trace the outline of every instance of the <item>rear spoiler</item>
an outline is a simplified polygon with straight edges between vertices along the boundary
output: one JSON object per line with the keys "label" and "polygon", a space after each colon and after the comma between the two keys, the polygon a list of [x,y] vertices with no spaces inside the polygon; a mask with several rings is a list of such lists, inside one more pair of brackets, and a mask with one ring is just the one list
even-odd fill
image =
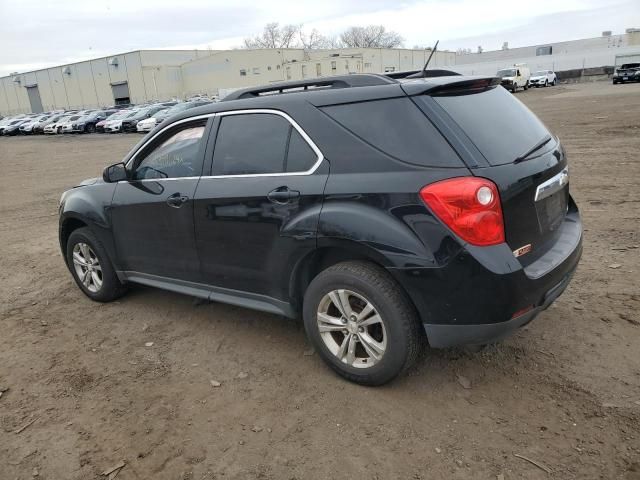
{"label": "rear spoiler", "polygon": [[413,81],[408,80],[401,83],[401,85],[406,94],[410,96],[424,94],[435,96],[448,95],[456,95],[478,93],[494,88],[500,84],[501,80],[499,77],[470,77],[466,76],[461,78],[443,77],[435,78],[431,80],[421,81],[417,79]]}
{"label": "rear spoiler", "polygon": [[385,73],[384,75],[390,78],[397,79],[424,78],[430,78],[446,76],[460,76],[460,73],[448,70],[440,69],[432,69],[430,70],[417,70],[397,72],[393,72]]}

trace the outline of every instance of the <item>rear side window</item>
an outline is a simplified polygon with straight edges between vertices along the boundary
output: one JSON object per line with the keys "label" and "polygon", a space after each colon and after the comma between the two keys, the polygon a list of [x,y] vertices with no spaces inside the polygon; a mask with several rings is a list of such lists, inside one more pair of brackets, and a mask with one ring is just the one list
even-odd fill
{"label": "rear side window", "polygon": [[424,166],[443,167],[459,167],[462,162],[443,137],[411,100],[407,98],[396,98],[325,107],[322,110],[337,122],[367,143],[391,157],[407,163]]}
{"label": "rear side window", "polygon": [[463,95],[437,96],[433,97],[462,129],[491,165],[500,165],[512,162],[550,134],[544,124],[524,105],[505,89],[500,86],[483,92]]}
{"label": "rear side window", "polygon": [[308,143],[304,140],[300,134],[295,128],[291,127],[290,134],[287,158],[286,157],[285,171],[290,172],[299,172],[308,171],[317,162],[317,156]]}
{"label": "rear side window", "polygon": [[213,162],[213,175],[234,175],[267,174],[306,172],[312,168],[318,158],[313,150],[291,123],[280,115],[264,113],[257,114],[235,114],[222,117],[216,140]]}

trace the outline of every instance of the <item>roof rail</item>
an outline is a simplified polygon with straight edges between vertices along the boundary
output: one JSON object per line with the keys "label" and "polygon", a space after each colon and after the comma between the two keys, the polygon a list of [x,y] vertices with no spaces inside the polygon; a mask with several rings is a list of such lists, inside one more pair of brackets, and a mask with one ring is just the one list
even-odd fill
{"label": "roof rail", "polygon": [[397,83],[397,81],[385,75],[375,74],[352,74],[347,75],[319,78],[300,81],[290,81],[273,83],[265,86],[252,87],[235,91],[225,97],[220,101],[228,101],[240,99],[256,98],[263,96],[273,95],[318,89],[325,89],[346,88],[392,84]]}

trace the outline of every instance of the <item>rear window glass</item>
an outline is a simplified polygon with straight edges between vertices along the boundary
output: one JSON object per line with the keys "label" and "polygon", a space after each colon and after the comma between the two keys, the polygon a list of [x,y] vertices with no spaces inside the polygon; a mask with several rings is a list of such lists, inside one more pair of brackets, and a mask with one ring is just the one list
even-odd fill
{"label": "rear window glass", "polygon": [[324,107],[322,110],[344,127],[375,148],[394,158],[408,163],[425,166],[443,167],[460,166],[461,160],[441,135],[412,101],[406,97]]}
{"label": "rear window glass", "polygon": [[433,97],[462,129],[485,157],[490,164],[495,165],[510,163],[534,146],[545,137],[549,135],[547,128],[530,110],[510,93],[502,87],[497,87],[484,92],[464,95],[438,96]]}
{"label": "rear window glass", "polygon": [[286,166],[285,170],[288,172],[304,172],[310,170],[314,165],[318,159],[316,154],[309,145],[302,137],[298,131],[292,127],[290,127],[290,135],[288,151],[285,162]]}

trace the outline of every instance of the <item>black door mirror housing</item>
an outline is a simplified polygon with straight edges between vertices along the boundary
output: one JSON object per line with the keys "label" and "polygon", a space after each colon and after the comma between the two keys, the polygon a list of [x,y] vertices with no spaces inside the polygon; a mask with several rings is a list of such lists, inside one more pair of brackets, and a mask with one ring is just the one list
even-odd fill
{"label": "black door mirror housing", "polygon": [[128,174],[124,163],[117,163],[106,167],[103,171],[103,180],[108,183],[114,183],[128,179]]}

